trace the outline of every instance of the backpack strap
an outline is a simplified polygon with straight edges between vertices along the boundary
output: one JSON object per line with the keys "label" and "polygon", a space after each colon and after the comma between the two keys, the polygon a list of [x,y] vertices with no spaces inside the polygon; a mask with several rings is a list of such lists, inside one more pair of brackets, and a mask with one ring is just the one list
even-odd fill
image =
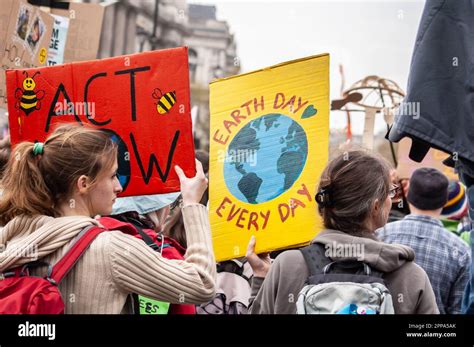
{"label": "backpack strap", "polygon": [[[307,264],[310,275],[309,277],[316,275],[325,273],[325,269],[329,270],[329,266],[334,263],[331,259],[325,256],[325,248],[323,244],[318,243],[314,243],[300,249]],[[345,267],[350,267],[349,265],[354,264],[360,263],[364,268],[368,267],[370,271],[370,275],[374,277],[383,278],[385,273],[374,269],[367,264],[363,262],[359,261],[343,262],[337,263],[339,265],[348,265]]]}
{"label": "backpack strap", "polygon": [[236,259],[233,259],[219,263],[216,264],[217,273],[226,272],[233,273],[243,278],[249,282],[250,282],[250,278],[245,275],[244,274],[244,266],[247,262],[247,260],[240,261]]}
{"label": "backpack strap", "polygon": [[372,267],[370,267],[371,271],[371,276],[376,277],[383,279],[385,274],[384,272],[376,270]]}
{"label": "backpack strap", "polygon": [[324,267],[332,262],[329,258],[325,256],[325,248],[323,244],[317,243],[313,243],[301,249],[300,249],[307,264],[310,275],[309,277],[319,274],[322,274]]}
{"label": "backpack strap", "polygon": [[85,251],[90,245],[95,238],[101,233],[108,230],[97,226],[87,227],[88,228],[83,229],[79,235],[77,240],[61,259],[55,264],[51,271],[51,274],[48,274],[47,279],[55,284],[59,284],[62,279],[64,278],[77,262]]}
{"label": "backpack strap", "polygon": [[[157,250],[160,248],[158,244],[156,244],[153,240],[148,234],[144,232],[142,227],[136,224],[132,224],[136,229],[139,234],[142,238],[143,241],[151,248],[156,251]],[[164,240],[161,241],[164,242]]]}
{"label": "backpack strap", "polygon": [[[161,247],[156,243],[154,241],[143,229],[144,226],[142,222],[134,218],[128,217],[130,218],[126,218],[126,222],[131,224],[135,228],[142,239],[149,247],[156,251]],[[162,240],[163,244],[164,240]]]}

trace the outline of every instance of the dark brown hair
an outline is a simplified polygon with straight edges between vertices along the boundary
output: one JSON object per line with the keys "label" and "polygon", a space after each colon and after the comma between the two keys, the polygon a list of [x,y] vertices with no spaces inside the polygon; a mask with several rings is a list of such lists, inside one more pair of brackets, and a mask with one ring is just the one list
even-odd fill
{"label": "dark brown hair", "polygon": [[384,159],[360,150],[343,152],[327,164],[321,176],[318,192],[326,192],[326,204],[318,204],[318,210],[323,219],[324,226],[329,229],[333,229],[358,236],[366,236],[372,232],[367,225],[367,221],[373,208],[376,198],[382,205],[389,193],[390,185],[390,166]]}
{"label": "dark brown hair", "polygon": [[0,201],[0,223],[4,225],[13,218],[21,214],[34,215],[39,214],[53,216],[57,216],[57,208],[59,204],[65,202],[72,192],[75,181],[82,175],[88,176],[95,183],[100,172],[104,169],[112,166],[117,155],[117,147],[110,137],[103,131],[72,124],[66,124],[58,127],[45,141],[43,153],[35,156],[33,152],[34,142],[20,142],[15,148],[8,162],[1,184],[3,195]]}

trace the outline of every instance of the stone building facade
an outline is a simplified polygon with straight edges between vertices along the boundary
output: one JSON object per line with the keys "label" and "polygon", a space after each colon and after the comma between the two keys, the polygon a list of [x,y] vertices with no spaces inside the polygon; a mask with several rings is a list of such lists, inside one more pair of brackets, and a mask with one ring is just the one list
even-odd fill
{"label": "stone building facade", "polygon": [[240,70],[240,66],[236,51],[236,44],[228,24],[216,18],[216,7],[211,5],[203,5],[187,4],[185,0],[124,0],[120,1],[110,0],[105,1],[95,0],[90,0],[85,2],[106,2],[98,58],[102,58],[152,50],[183,46],[189,46],[189,61],[191,96],[191,105],[196,147],[209,150],[209,83],[214,79],[237,74]]}

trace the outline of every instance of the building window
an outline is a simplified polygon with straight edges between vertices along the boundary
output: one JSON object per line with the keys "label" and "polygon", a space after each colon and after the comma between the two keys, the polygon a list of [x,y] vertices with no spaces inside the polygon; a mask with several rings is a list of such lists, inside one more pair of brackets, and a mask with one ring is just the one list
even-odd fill
{"label": "building window", "polygon": [[189,56],[189,61],[190,81],[192,82],[196,82],[196,74],[198,58],[197,53],[194,49],[190,48],[188,52]]}

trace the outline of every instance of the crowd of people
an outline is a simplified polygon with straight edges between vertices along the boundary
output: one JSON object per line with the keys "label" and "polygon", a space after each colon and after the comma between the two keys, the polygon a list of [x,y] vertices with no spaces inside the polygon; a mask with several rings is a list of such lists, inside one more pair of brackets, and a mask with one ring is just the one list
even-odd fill
{"label": "crowd of people", "polygon": [[[328,163],[321,176],[313,178],[319,183],[316,195],[317,209],[324,226],[307,247],[275,253],[255,254],[255,237],[249,241],[246,257],[219,263],[214,258],[208,212],[208,155],[200,150],[196,154],[196,175],[188,178],[179,166],[174,167],[181,183],[181,193],[117,198],[122,189],[117,177],[117,146],[105,132],[64,123],[42,143],[22,142],[10,151],[4,142],[0,151],[5,167],[1,169],[0,226],[0,270],[2,274],[38,260],[42,261],[29,269],[32,275],[42,276],[63,257],[87,228],[97,226],[108,230],[99,234],[58,286],[65,303],[65,313],[262,314],[333,313],[457,314],[474,312],[474,289],[472,244],[473,228],[464,186],[456,181],[450,181],[437,169],[425,168],[416,170],[409,179],[400,180],[395,171],[383,158],[363,150],[352,150],[339,155]],[[350,305],[340,307],[339,298],[349,299]],[[34,252],[23,252],[34,244]]]}

